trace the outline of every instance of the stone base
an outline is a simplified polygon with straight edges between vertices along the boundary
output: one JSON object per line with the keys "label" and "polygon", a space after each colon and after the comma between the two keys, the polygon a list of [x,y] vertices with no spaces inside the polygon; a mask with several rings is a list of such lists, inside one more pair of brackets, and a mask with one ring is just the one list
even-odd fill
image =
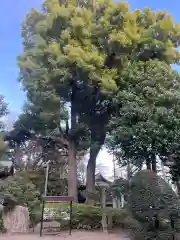
{"label": "stone base", "polygon": [[7,233],[25,233],[29,232],[29,212],[27,207],[17,206],[13,209],[13,211],[7,213],[3,213],[3,220],[4,228],[6,229]]}

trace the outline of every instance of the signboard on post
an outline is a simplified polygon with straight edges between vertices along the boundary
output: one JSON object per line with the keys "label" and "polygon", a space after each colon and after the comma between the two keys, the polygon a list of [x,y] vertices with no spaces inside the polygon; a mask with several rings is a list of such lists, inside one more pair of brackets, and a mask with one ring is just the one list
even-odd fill
{"label": "signboard on post", "polygon": [[[48,221],[59,220],[63,218],[64,219],[69,221],[69,235],[71,235],[72,227],[72,203],[74,199],[73,197],[65,196],[43,196],[42,199],[42,208],[41,223],[40,232],[40,236],[42,236],[43,229],[43,225],[44,221]],[[55,203],[69,203],[69,213],[65,212],[59,213],[61,212],[57,212],[57,208],[53,207]],[[50,207],[50,204],[52,204],[52,208]],[[48,204],[48,208],[46,205],[46,204]]]}

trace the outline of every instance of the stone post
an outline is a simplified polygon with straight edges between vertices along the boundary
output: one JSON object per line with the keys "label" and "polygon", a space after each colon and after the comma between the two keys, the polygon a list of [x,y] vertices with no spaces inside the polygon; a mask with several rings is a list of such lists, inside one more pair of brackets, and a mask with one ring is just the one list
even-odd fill
{"label": "stone post", "polygon": [[107,232],[107,223],[106,208],[106,187],[102,186],[101,187],[101,199],[102,215],[102,226],[103,232]]}
{"label": "stone post", "polygon": [[113,208],[117,208],[117,200],[114,196],[112,199],[113,204]]}

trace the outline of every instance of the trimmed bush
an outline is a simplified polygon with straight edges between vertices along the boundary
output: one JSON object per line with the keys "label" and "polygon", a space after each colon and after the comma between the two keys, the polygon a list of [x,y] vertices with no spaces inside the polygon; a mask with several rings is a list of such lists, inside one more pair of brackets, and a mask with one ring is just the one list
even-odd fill
{"label": "trimmed bush", "polygon": [[180,202],[178,197],[172,189],[170,185],[161,178],[151,171],[144,170],[137,173],[133,178],[131,184],[131,192],[129,202],[129,206],[133,216],[137,221],[141,223],[142,227],[138,233],[137,230],[134,239],[161,239],[161,235],[166,239],[171,239],[172,235],[172,230],[170,226],[170,218],[173,218],[176,223],[179,219],[180,213]]}
{"label": "trimmed bush", "polygon": [[[102,217],[101,208],[96,206],[80,204],[73,204],[72,220],[72,224],[74,229],[84,229],[88,230],[93,229],[97,229],[101,228],[101,219]],[[58,221],[60,221],[61,225],[62,228],[66,228],[68,226],[69,222],[69,204],[67,203],[62,203],[56,204],[58,203],[54,204],[46,204],[45,208],[53,208],[59,214],[60,218]],[[113,209],[107,208],[106,211],[107,211],[107,215],[111,215],[112,217],[112,224],[114,228],[117,227],[124,227],[124,220],[129,214],[127,210],[123,209]]]}

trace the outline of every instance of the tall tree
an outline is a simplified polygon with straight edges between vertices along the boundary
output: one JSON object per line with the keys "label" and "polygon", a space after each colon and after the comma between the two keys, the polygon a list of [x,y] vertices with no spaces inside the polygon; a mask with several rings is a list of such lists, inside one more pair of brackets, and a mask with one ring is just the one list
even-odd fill
{"label": "tall tree", "polygon": [[[127,66],[129,61],[147,61],[151,59],[158,59],[166,62],[167,64],[177,62],[179,58],[179,54],[176,51],[176,46],[179,45],[179,38],[178,34],[179,30],[179,25],[173,26],[173,22],[171,16],[164,12],[151,12],[148,8],[142,11],[129,12],[128,4],[124,3],[112,4],[112,2],[104,1],[104,5],[99,5],[98,1],[96,1],[95,10],[96,8],[96,24],[98,31],[96,35],[96,42],[97,46],[106,50],[107,56],[105,60],[105,66],[109,68],[118,70],[118,76],[116,80],[117,87],[117,91],[122,91],[124,87],[130,88],[125,84],[122,73],[123,68]],[[87,186],[88,191],[91,191],[94,184],[94,172],[97,154],[98,154],[101,147],[104,143],[107,130],[107,126],[112,114],[117,108],[121,108],[121,101],[117,106],[112,99],[108,99],[106,95],[106,101],[100,102],[100,93],[98,100],[101,105],[101,111],[94,111],[95,115],[93,119],[95,119],[93,127],[91,131],[91,146],[90,157],[87,170],[88,188]],[[169,36],[168,32],[173,30],[174,34],[173,41]],[[106,14],[102,15],[102,8]],[[104,109],[104,102],[108,105]],[[95,118],[99,112],[99,119]],[[92,119],[91,115],[88,119]],[[109,11],[110,7],[112,11]]]}
{"label": "tall tree", "polygon": [[75,195],[76,187],[75,179],[76,171],[76,153],[79,140],[79,133],[82,133],[82,123],[89,127],[91,135],[91,142],[90,157],[88,166],[87,183],[88,192],[92,190],[94,185],[94,180],[96,160],[97,155],[105,139],[107,125],[114,109],[113,96],[118,90],[124,88],[124,83],[121,73],[124,66],[133,59],[144,61],[155,58],[162,59],[169,64],[178,61],[178,51],[175,50],[179,44],[179,25],[174,24],[170,16],[164,12],[152,12],[148,9],[142,11],[130,11],[127,3],[114,3],[111,1],[99,1],[93,2],[93,9],[90,2],[83,7],[75,1],[66,2],[55,0],[46,0],[43,5],[43,12],[33,10],[28,14],[23,27],[24,48],[24,52],[19,59],[19,64],[21,72],[21,81],[27,93],[29,100],[32,102],[40,97],[47,98],[49,104],[51,99],[55,99],[63,105],[68,106],[70,110],[70,127],[68,133],[69,165],[70,166],[69,184],[71,187],[69,194]]}
{"label": "tall tree", "polygon": [[180,77],[179,73],[171,69],[171,67],[165,63],[157,60],[152,60],[144,63],[140,62],[129,66],[126,77],[127,77],[127,81],[131,90],[118,92],[118,101],[122,102],[121,97],[124,101],[121,109],[114,117],[111,122],[114,130],[111,134],[110,139],[109,146],[115,148],[119,147],[121,156],[126,159],[131,159],[134,164],[139,166],[145,163],[147,165],[147,169],[157,172],[156,163],[156,157],[158,156],[162,159],[175,151],[180,146],[178,138],[179,137],[180,119],[179,105],[180,101]]}

